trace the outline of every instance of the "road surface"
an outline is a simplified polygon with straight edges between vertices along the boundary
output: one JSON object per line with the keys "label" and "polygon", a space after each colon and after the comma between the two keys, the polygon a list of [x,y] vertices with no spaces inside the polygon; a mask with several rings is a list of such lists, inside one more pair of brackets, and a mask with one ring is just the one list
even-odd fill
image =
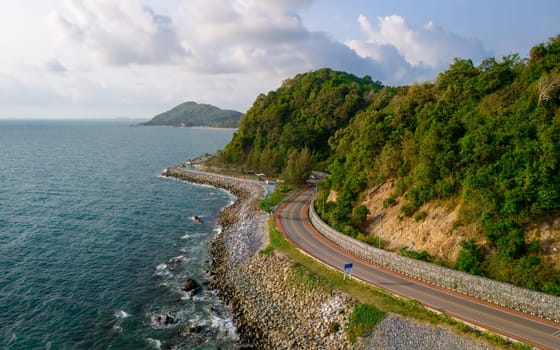
{"label": "road surface", "polygon": [[314,193],[313,189],[308,189],[282,204],[275,213],[275,223],[285,236],[303,251],[326,264],[342,271],[345,263],[353,263],[352,275],[356,278],[385,289],[404,297],[417,300],[427,307],[510,338],[532,345],[540,349],[560,349],[560,324],[551,321],[545,320],[491,304],[457,293],[427,284],[383,269],[347,253],[325,238],[313,227],[308,219],[308,209]]}

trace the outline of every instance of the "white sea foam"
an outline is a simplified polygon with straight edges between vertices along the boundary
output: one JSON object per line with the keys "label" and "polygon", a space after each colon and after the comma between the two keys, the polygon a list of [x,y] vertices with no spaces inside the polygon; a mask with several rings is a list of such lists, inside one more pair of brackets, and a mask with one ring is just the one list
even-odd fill
{"label": "white sea foam", "polygon": [[130,314],[129,314],[123,310],[119,310],[119,311],[115,313],[115,317],[120,318],[126,318],[130,316]]}
{"label": "white sea foam", "polygon": [[186,234],[180,237],[181,240],[186,240],[192,236],[188,234]]}
{"label": "white sea foam", "polygon": [[172,264],[176,265],[181,263],[183,262],[187,262],[189,259],[184,255],[180,255],[175,257],[174,257],[168,260],[168,264]]}
{"label": "white sea foam", "polygon": [[147,338],[146,340],[148,344],[149,344],[155,348],[153,349],[161,349],[161,345],[162,345],[161,341],[156,339],[151,338]]}
{"label": "white sea foam", "polygon": [[172,275],[172,273],[168,271],[168,265],[164,263],[160,263],[162,264],[157,265],[155,270],[156,270],[154,274],[155,276],[164,277],[171,277]]}
{"label": "white sea foam", "polygon": [[202,301],[207,299],[206,295],[202,292],[195,294],[192,293],[192,291],[185,291],[181,290],[181,292],[182,294],[180,299],[183,301],[191,300],[196,301]]}
{"label": "white sea foam", "polygon": [[236,329],[231,319],[226,319],[213,315],[210,318],[210,323],[211,327],[217,329],[219,332],[218,337],[224,339],[237,339],[238,336],[236,332]]}

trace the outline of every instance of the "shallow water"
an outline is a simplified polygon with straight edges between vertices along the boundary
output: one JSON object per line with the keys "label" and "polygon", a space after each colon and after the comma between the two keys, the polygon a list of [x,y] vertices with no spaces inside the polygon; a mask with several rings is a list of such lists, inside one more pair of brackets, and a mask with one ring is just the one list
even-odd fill
{"label": "shallow water", "polygon": [[[129,348],[142,349],[174,347],[188,349],[234,348],[237,338],[230,316],[213,292],[206,290],[195,297],[181,290],[184,280],[191,277],[202,283],[207,278],[207,244],[217,232],[216,214],[233,199],[228,193],[210,187],[192,185],[158,176],[162,169],[193,157],[221,149],[231,138],[232,130],[224,130],[146,127],[132,127],[122,122],[50,121],[0,121],[0,349],[114,349]],[[157,318],[171,316],[174,323],[158,324]],[[197,334],[185,334],[184,328],[201,326]],[[203,219],[203,224],[195,224],[191,218],[196,215]]]}

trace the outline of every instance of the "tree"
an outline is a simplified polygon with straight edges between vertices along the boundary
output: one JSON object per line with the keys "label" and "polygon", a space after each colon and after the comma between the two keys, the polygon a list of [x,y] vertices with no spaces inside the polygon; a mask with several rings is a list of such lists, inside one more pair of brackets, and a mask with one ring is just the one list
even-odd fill
{"label": "tree", "polygon": [[290,185],[298,186],[304,183],[310,174],[312,169],[313,163],[313,156],[308,148],[304,148],[301,150],[293,149],[289,154],[286,166],[281,176],[286,183]]}
{"label": "tree", "polygon": [[478,275],[482,275],[483,273],[482,265],[485,259],[485,255],[482,250],[478,247],[473,239],[461,242],[462,249],[459,253],[456,263],[456,268],[471,274]]}
{"label": "tree", "polygon": [[364,205],[360,205],[353,210],[353,213],[352,218],[354,226],[360,227],[364,225],[366,223],[369,212],[368,208]]}

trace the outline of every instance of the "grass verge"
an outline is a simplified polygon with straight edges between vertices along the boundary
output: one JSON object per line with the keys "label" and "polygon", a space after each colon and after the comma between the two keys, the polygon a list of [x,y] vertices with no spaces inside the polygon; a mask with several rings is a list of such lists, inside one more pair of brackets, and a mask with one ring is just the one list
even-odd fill
{"label": "grass verge", "polygon": [[283,237],[270,219],[269,226],[269,245],[260,254],[269,254],[273,252],[278,252],[290,258],[302,275],[305,275],[305,279],[316,287],[323,288],[327,290],[338,290],[350,295],[357,301],[347,333],[350,340],[354,341],[357,337],[369,334],[383,318],[385,313],[390,312],[420,321],[450,326],[458,333],[467,335],[473,338],[482,338],[489,343],[502,349],[531,349],[530,346],[520,343],[512,343],[493,333],[476,330],[463,323],[448,316],[430,311],[421,305],[418,301],[401,298],[393,295],[379,288],[351,279],[345,279],[342,272],[332,269],[302,253],[290,242]]}

